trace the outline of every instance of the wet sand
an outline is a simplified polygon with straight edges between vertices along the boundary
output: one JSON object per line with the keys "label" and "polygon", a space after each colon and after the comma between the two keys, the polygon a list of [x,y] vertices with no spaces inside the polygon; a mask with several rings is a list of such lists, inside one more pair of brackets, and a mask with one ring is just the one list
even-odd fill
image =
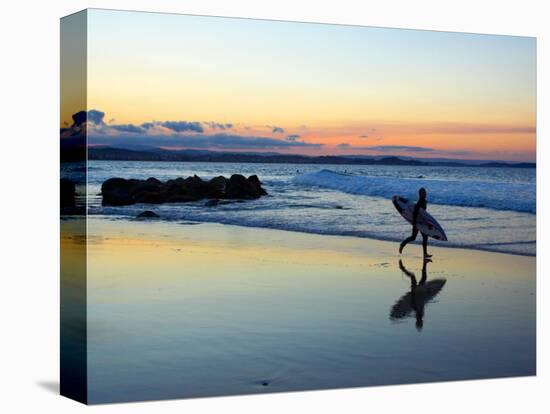
{"label": "wet sand", "polygon": [[257,393],[535,375],[535,258],[470,250],[432,248],[433,262],[427,264],[423,281],[421,245],[409,245],[400,258],[396,243],[349,237],[317,235],[214,224],[181,224],[107,219],[98,217],[88,219],[88,382],[90,403]]}

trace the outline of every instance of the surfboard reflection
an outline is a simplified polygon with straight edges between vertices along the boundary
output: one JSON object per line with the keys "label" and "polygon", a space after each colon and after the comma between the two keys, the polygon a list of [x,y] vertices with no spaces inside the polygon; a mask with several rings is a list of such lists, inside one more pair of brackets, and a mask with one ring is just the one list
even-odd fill
{"label": "surfboard reflection", "polygon": [[390,320],[394,321],[411,317],[415,317],[416,321],[416,327],[418,331],[422,330],[424,322],[424,314],[426,304],[435,298],[437,294],[441,291],[446,282],[446,279],[434,279],[427,282],[427,266],[430,260],[423,260],[422,275],[421,279],[417,281],[415,273],[411,272],[406,268],[401,260],[399,260],[399,267],[404,274],[411,279],[411,284],[410,291],[401,297],[392,307],[390,313]]}

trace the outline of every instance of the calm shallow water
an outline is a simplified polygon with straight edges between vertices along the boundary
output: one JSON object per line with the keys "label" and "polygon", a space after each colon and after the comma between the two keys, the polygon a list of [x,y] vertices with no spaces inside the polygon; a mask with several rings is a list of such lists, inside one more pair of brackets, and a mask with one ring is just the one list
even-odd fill
{"label": "calm shallow water", "polygon": [[[90,161],[88,178],[90,214],[135,216],[145,209],[154,210],[166,220],[212,222],[325,234],[348,235],[398,241],[409,235],[410,227],[395,210],[391,202],[392,195],[401,195],[415,199],[418,188],[424,185],[428,190],[429,211],[446,230],[449,242],[440,245],[532,255],[536,253],[536,169],[505,168],[380,166],[273,164],[157,162]],[[205,208],[204,202],[162,205],[138,205],[123,207],[102,207],[99,193],[102,182],[111,177],[142,178],[155,177],[162,180],[184,177],[196,174],[205,179],[220,175],[228,176],[235,173],[259,176],[270,195],[253,201],[220,205],[214,208]]]}
{"label": "calm shallow water", "polygon": [[323,236],[211,224],[175,226],[165,222],[144,222],[95,218],[89,219],[88,277],[88,379],[91,403],[254,393],[528,375],[535,374],[535,258],[455,249],[434,249],[434,261],[426,266],[426,286],[415,288],[415,306],[411,305],[411,280],[404,271],[414,274],[420,284],[423,263],[419,256],[406,255],[400,268],[393,244],[349,237]]}

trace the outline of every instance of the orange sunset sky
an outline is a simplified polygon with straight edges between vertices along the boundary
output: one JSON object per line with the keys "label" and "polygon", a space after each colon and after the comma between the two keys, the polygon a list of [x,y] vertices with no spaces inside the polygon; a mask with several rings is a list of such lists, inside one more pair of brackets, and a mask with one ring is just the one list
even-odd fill
{"label": "orange sunset sky", "polygon": [[[230,151],[261,151],[315,155],[328,154],[400,155],[421,157],[534,161],[536,141],[536,40],[532,38],[251,20],[148,13],[89,10],[87,18],[87,109],[97,111],[88,120],[89,143],[93,145],[126,146],[145,145],[169,148],[188,148]],[[67,106],[62,114],[62,126],[70,126],[72,113],[85,109]]]}

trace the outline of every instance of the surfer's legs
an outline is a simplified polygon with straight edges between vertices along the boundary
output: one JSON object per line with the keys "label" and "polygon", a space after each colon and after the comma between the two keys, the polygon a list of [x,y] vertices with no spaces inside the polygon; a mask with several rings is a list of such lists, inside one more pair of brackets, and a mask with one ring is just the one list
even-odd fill
{"label": "surfer's legs", "polygon": [[405,239],[401,244],[399,249],[399,253],[401,254],[405,246],[409,243],[415,240],[418,234],[418,229],[415,227],[413,227],[413,230],[411,236]]}
{"label": "surfer's legs", "polygon": [[429,258],[432,257],[429,253],[428,255],[427,248],[428,240],[428,236],[424,234],[422,234],[422,238],[423,238],[422,242],[423,248],[423,254],[425,258]]}

